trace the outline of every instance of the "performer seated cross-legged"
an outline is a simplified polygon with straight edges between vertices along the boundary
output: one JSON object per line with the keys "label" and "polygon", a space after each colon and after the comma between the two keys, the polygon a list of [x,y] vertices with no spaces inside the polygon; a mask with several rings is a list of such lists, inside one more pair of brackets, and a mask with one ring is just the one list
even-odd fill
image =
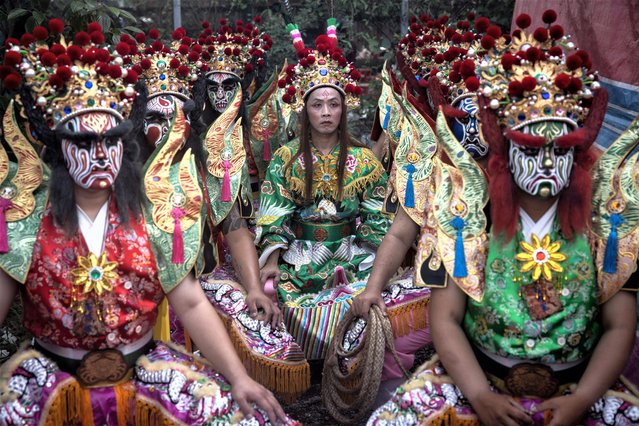
{"label": "performer seated cross-legged", "polygon": [[[3,120],[3,133],[18,164],[9,163],[3,148],[3,189],[6,220],[0,229],[7,244],[0,248],[0,323],[4,319],[14,297],[19,290],[24,304],[24,326],[35,336],[33,343],[4,364],[0,378],[0,423],[9,425],[66,424],[134,425],[167,424],[291,423],[271,393],[248,376],[220,320],[191,272],[197,259],[202,221],[202,194],[194,180],[195,162],[187,152],[183,157],[180,181],[186,189],[183,194],[172,194],[168,176],[159,173],[142,183],[135,144],[130,140],[132,130],[141,126],[146,104],[145,85],[132,86],[138,75],[134,72],[123,73],[121,53],[97,42],[100,25],[91,23],[87,32],[78,32],[71,42],[57,43],[65,24],[56,18],[49,23],[50,37],[45,28],[36,28],[39,41],[4,57],[13,77],[7,83],[23,82],[19,100],[43,148],[44,166],[15,123],[16,112],[10,107]],[[158,305],[165,295],[205,357],[194,356],[175,346],[153,341],[150,335],[157,318]],[[166,203],[158,202],[159,193],[182,197],[185,214],[174,220]],[[185,117],[177,113],[169,146],[179,145],[185,135]]]}
{"label": "performer seated cross-legged", "polygon": [[[469,155],[445,129],[443,116],[438,117],[437,127],[441,145],[453,163],[435,162],[439,186],[434,193],[439,207],[435,213],[439,251],[447,274],[445,282],[431,291],[430,324],[437,355],[421,367],[414,377],[397,389],[392,399],[375,411],[368,424],[450,424],[627,425],[639,423],[638,391],[627,386],[620,375],[630,352],[635,330],[635,309],[637,238],[637,183],[622,177],[636,174],[636,156],[626,159],[637,143],[637,121],[600,157],[593,170],[591,147],[603,120],[607,96],[596,81],[586,51],[571,51],[561,27],[553,24],[557,13],[547,10],[542,17],[550,28],[537,28],[533,37],[519,31],[509,44],[488,45],[478,71],[482,86],[478,95],[482,133],[489,146],[489,184]],[[531,18],[524,14],[515,21],[524,28]],[[490,226],[482,210],[490,198]]]}

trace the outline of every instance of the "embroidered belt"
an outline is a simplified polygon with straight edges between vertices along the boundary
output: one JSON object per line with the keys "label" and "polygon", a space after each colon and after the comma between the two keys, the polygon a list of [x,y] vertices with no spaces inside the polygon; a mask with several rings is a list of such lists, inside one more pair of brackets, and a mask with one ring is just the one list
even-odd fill
{"label": "embroidered belt", "polygon": [[560,370],[555,370],[546,364],[530,362],[522,362],[509,366],[504,365],[495,360],[478,348],[473,347],[476,358],[484,371],[498,380],[497,387],[508,392],[514,396],[534,396],[546,399],[558,394],[565,386],[579,381],[588,364],[587,359]]}
{"label": "embroidered belt", "polygon": [[320,242],[329,242],[338,241],[345,237],[355,234],[356,229],[356,225],[355,221],[322,224],[302,221],[293,221],[293,228],[298,239]]}
{"label": "embroidered belt", "polygon": [[61,370],[73,375],[83,387],[110,386],[121,382],[131,377],[133,368],[137,360],[151,350],[156,345],[152,338],[152,331],[148,332],[145,336],[134,342],[115,349],[92,350],[91,351],[64,347],[34,339],[33,345],[35,349],[55,362]]}

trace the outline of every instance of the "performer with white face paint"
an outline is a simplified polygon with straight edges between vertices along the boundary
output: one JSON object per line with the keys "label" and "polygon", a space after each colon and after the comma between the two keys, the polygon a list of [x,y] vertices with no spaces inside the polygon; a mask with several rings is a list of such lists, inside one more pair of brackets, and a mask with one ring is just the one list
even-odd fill
{"label": "performer with white face paint", "polygon": [[[636,159],[622,164],[637,143],[638,120],[601,156],[594,167],[591,147],[604,118],[607,95],[597,82],[586,51],[575,49],[560,25],[553,25],[557,13],[548,9],[541,18],[546,25],[529,34],[517,30],[509,45],[484,38],[480,41],[487,51],[478,70],[480,81],[479,110],[482,135],[489,145],[488,182],[483,172],[449,132],[442,115],[436,125],[441,145],[453,165],[438,161],[434,164],[438,185],[432,196],[436,251],[447,274],[442,285],[431,288],[430,323],[437,355],[424,366],[369,418],[368,425],[442,423],[454,425],[504,424],[563,425],[630,425],[639,422],[638,393],[619,376],[631,350],[635,328],[637,232],[635,212],[639,205],[637,186],[621,176],[637,173]],[[530,26],[531,16],[521,14],[515,21],[522,29]],[[490,226],[482,211],[490,200]]]}
{"label": "performer with white face paint", "polygon": [[[103,37],[99,23],[90,23],[87,31],[65,39],[58,36],[66,26],[57,18],[49,22],[50,37],[45,27],[36,28],[40,42],[12,49],[4,64],[22,84],[19,98],[23,109],[43,148],[42,158],[50,170],[43,165],[17,124],[13,103],[3,118],[3,133],[19,164],[10,164],[4,146],[1,153],[3,219],[0,230],[8,243],[0,257],[0,324],[4,319],[18,290],[24,303],[24,326],[35,336],[31,344],[4,364],[0,383],[0,425],[53,424],[146,425],[150,421],[165,424],[227,424],[247,416],[252,424],[291,423],[272,394],[249,377],[220,319],[192,274],[199,252],[202,223],[202,191],[197,185],[195,163],[189,152],[182,157],[179,191],[175,191],[166,168],[156,167],[152,175],[141,178],[135,142],[130,138],[132,129],[142,127],[147,92],[143,84],[135,85],[139,73],[132,69],[122,69],[123,56],[136,42],[126,35],[115,48],[94,41]],[[172,345],[152,340],[152,331],[158,315],[158,306],[165,296],[207,360]],[[187,122],[179,109],[164,153],[168,164],[185,139]]]}

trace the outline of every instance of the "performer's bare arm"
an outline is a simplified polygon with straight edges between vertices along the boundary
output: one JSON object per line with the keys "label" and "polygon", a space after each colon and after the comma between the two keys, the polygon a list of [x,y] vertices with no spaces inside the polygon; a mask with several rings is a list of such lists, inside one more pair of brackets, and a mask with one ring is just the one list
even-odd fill
{"label": "performer's bare arm", "polygon": [[2,325],[7,315],[12,304],[18,289],[18,285],[15,280],[10,277],[10,276],[0,269],[0,326]]}
{"label": "performer's bare arm", "polygon": [[385,313],[385,305],[381,296],[381,291],[396,272],[419,234],[419,227],[402,208],[400,208],[388,232],[384,237],[377,251],[372,271],[365,290],[354,299],[352,307],[354,314],[367,319],[370,306],[377,305]]}
{"label": "performer's bare arm", "polygon": [[271,419],[278,418],[284,420],[285,415],[281,407],[271,392],[250,378],[237,354],[222,322],[218,315],[206,297],[199,283],[193,276],[189,275],[173,290],[167,296],[177,315],[202,353],[212,365],[216,371],[220,372],[232,385],[231,393],[245,415],[252,415],[253,411],[251,404],[253,402],[266,411]]}

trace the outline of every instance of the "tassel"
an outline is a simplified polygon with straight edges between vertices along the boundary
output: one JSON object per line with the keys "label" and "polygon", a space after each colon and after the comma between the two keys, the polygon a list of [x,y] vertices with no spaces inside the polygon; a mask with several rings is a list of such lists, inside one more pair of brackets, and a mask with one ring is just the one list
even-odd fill
{"label": "tassel", "polygon": [[7,253],[9,250],[6,220],[5,211],[13,207],[13,203],[9,200],[4,198],[0,198],[0,253]]}
{"label": "tassel", "polygon": [[382,129],[387,130],[388,125],[389,123],[391,108],[388,104],[386,107],[386,112],[382,125]]}
{"label": "tassel", "polygon": [[331,42],[331,47],[333,48],[337,47],[337,34],[336,30],[337,22],[336,18],[329,18],[327,21],[327,28],[326,33],[329,38]]}
{"label": "tassel", "polygon": [[270,149],[271,151],[269,137],[271,136],[270,132],[268,129],[264,129],[263,132],[263,160],[266,161],[270,161]]}
{"label": "tassel", "polygon": [[224,173],[221,194],[221,202],[231,202],[230,185],[230,177],[229,170],[232,164],[227,160],[223,160],[222,164],[224,168]]}
{"label": "tassel", "polygon": [[405,166],[405,170],[409,173],[408,180],[406,186],[406,190],[404,206],[410,208],[415,208],[413,180],[412,175],[416,170],[414,164],[409,164]]}
{"label": "tassel", "polygon": [[304,49],[304,43],[297,25],[292,23],[288,23],[290,24],[287,24],[286,29],[289,33],[290,34],[293,41],[293,44],[296,50],[296,51],[300,51]]}
{"label": "tassel", "polygon": [[460,217],[455,217],[452,222],[452,226],[457,230],[457,233],[455,245],[455,257],[454,266],[453,277],[458,278],[462,278],[468,275],[465,257],[463,242],[462,229],[464,228],[465,224],[464,220]]}
{"label": "tassel", "polygon": [[173,245],[172,250],[172,262],[175,264],[179,264],[184,263],[184,246],[182,233],[180,219],[185,215],[185,211],[182,208],[176,207],[171,210],[171,215],[174,219]]}
{"label": "tassel", "polygon": [[603,269],[603,272],[610,273],[616,273],[617,267],[618,238],[617,235],[617,227],[623,223],[623,219],[621,215],[617,213],[615,213],[610,216],[609,221],[611,225],[611,231],[608,237],[605,249]]}

